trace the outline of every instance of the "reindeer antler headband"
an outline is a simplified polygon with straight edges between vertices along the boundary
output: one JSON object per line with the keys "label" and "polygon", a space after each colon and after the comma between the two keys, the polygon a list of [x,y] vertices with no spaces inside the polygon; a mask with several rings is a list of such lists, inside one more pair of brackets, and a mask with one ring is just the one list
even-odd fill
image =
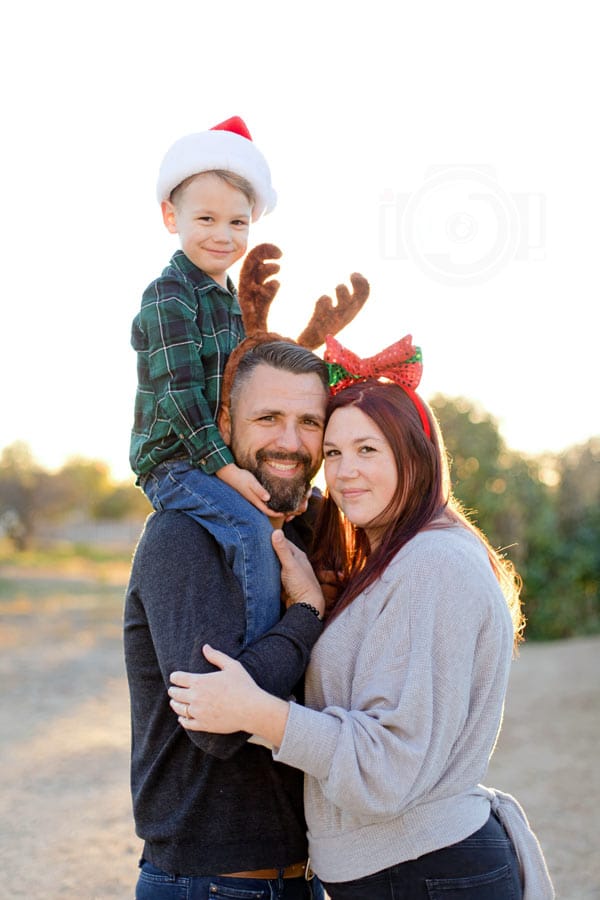
{"label": "reindeer antler headband", "polygon": [[431,438],[430,422],[422,402],[415,391],[420,382],[422,373],[422,355],[420,347],[414,346],[412,342],[412,336],[408,335],[373,356],[363,359],[342,346],[331,334],[326,337],[326,348],[323,360],[328,364],[331,393],[335,394],[352,384],[370,379],[390,381],[400,386],[410,398],[417,410],[427,437]]}
{"label": "reindeer antler headband", "polygon": [[279,282],[271,277],[279,273],[280,265],[274,261],[282,256],[281,250],[274,245],[265,243],[253,248],[247,255],[241,270],[238,293],[245,329],[247,336],[230,355],[223,377],[221,404],[227,407],[239,360],[255,345],[275,340],[285,340],[313,350],[322,345],[328,334],[336,334],[355,317],[368,298],[370,289],[368,281],[358,273],[351,274],[352,293],[344,284],[336,286],[337,305],[325,294],[316,301],[310,321],[296,340],[267,330],[267,317],[270,306],[280,286]]}
{"label": "reindeer antler headband", "polygon": [[328,295],[321,296],[316,303],[309,323],[296,340],[267,330],[267,317],[270,306],[281,284],[272,277],[280,271],[279,263],[273,262],[282,256],[281,250],[274,245],[265,243],[253,248],[246,257],[240,274],[238,295],[247,337],[231,352],[223,377],[221,405],[228,406],[235,376],[240,359],[256,345],[276,340],[288,341],[312,350],[326,343],[324,359],[328,366],[332,393],[336,393],[357,380],[384,379],[394,382],[404,389],[415,405],[427,436],[431,438],[430,423],[421,400],[415,392],[422,374],[422,357],[420,348],[413,345],[410,334],[373,357],[362,359],[345,348],[333,337],[353,319],[367,300],[370,290],[368,281],[359,273],[350,274],[352,292],[343,284],[336,286],[337,306]]}

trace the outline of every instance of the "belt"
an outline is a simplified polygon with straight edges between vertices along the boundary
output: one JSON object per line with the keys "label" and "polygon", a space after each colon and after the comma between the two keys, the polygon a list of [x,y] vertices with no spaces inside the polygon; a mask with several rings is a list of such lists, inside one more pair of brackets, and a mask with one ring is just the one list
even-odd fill
{"label": "belt", "polygon": [[312,872],[309,867],[309,862],[305,861],[290,865],[282,869],[273,868],[231,873],[223,873],[218,877],[247,878],[254,879],[273,880],[283,876],[284,879],[291,878],[305,877],[309,880],[312,876]]}

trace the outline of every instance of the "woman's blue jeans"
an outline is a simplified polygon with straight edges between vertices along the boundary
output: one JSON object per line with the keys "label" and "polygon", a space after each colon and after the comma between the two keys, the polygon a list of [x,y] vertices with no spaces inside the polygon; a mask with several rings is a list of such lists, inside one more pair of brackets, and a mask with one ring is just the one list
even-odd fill
{"label": "woman's blue jeans", "polygon": [[246,625],[245,644],[249,645],[276,624],[280,617],[281,578],[279,562],[271,544],[272,528],[269,519],[232,488],[214,475],[208,475],[184,460],[171,460],[161,463],[140,479],[140,485],[156,510],[170,509],[183,511],[197,521],[213,535],[224,551],[226,559],[241,585],[246,601]]}
{"label": "woman's blue jeans", "polygon": [[302,878],[277,879],[269,880],[225,877],[221,876],[171,876],[143,860],[136,890],[135,900],[324,900],[324,892],[317,878],[313,878],[310,882]]}
{"label": "woman's blue jeans", "polygon": [[341,883],[323,883],[332,900],[522,900],[522,891],[518,862],[510,839],[495,815],[491,814],[487,823],[478,831],[461,842],[359,879]]}

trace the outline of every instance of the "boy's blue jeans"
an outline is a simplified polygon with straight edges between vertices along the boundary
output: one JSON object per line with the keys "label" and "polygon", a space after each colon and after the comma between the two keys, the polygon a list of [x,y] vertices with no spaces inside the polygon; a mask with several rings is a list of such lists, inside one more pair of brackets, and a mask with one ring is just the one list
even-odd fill
{"label": "boy's blue jeans", "polygon": [[208,475],[185,460],[169,460],[158,465],[140,480],[140,485],[156,510],[173,509],[185,512],[207,529],[222,547],[227,561],[240,583],[246,599],[246,626],[245,645],[250,644],[267,631],[279,620],[281,588],[280,565],[271,543],[272,527],[267,516],[260,512],[236,491],[214,475]]}

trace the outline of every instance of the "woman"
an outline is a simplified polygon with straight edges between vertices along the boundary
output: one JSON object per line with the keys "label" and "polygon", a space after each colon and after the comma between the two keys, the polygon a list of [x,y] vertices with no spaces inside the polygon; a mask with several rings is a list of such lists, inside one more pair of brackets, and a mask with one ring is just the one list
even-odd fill
{"label": "woman", "polygon": [[[305,707],[275,698],[258,688],[238,663],[208,647],[205,656],[223,671],[210,675],[173,674],[170,702],[185,728],[223,732],[245,730],[272,744],[275,759],[306,772],[305,797],[312,866],[333,900],[391,900],[395,898],[527,898],[543,900],[554,896],[539,844],[514,798],[481,786],[500,726],[512,652],[523,631],[518,575],[492,548],[483,534],[467,520],[451,493],[444,444],[433,414],[414,391],[420,377],[420,354],[408,337],[371,360],[361,361],[330,340],[326,355],[335,382],[324,438],[325,475],[328,488],[316,537],[315,565],[339,573],[342,590],[327,615],[323,634],[315,646],[306,677]],[[306,559],[277,533],[274,538],[287,595],[323,610],[323,595]]]}

